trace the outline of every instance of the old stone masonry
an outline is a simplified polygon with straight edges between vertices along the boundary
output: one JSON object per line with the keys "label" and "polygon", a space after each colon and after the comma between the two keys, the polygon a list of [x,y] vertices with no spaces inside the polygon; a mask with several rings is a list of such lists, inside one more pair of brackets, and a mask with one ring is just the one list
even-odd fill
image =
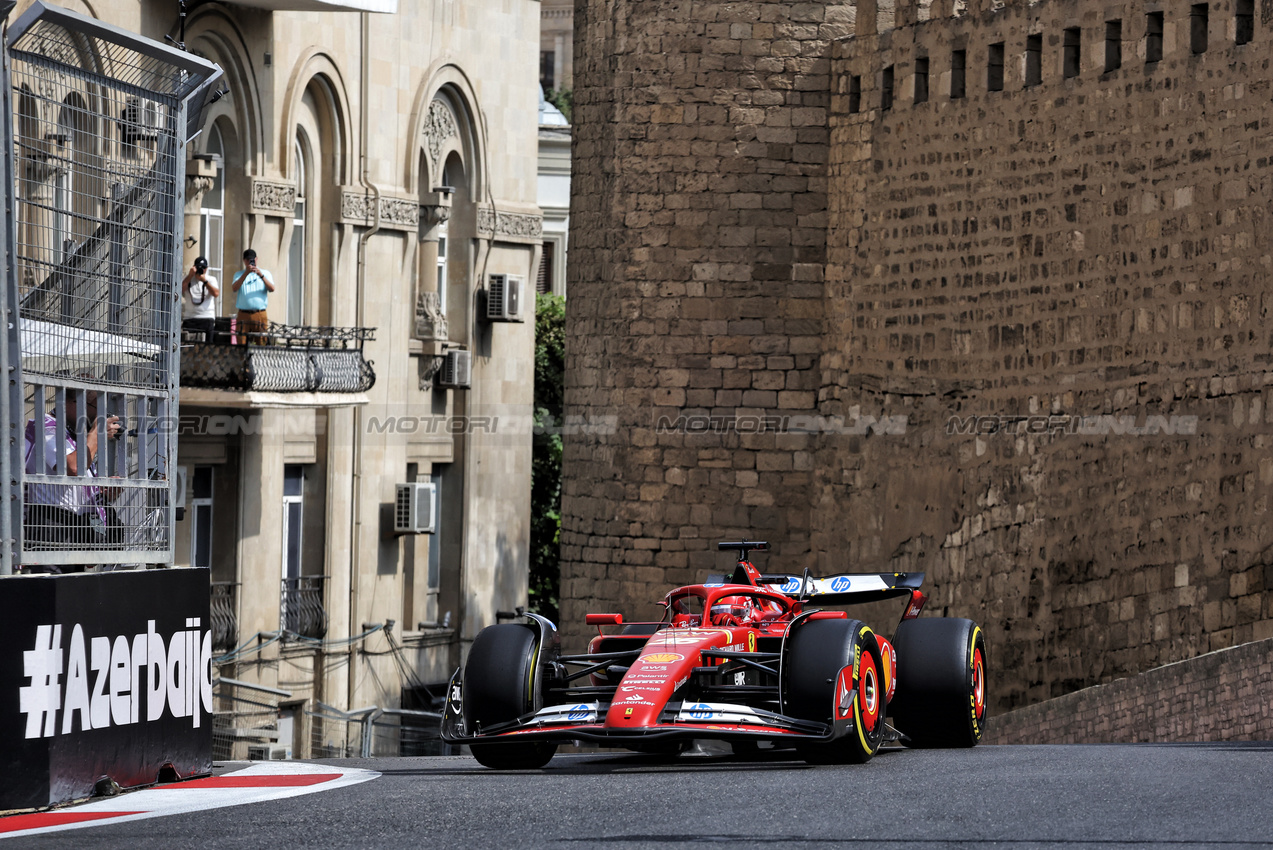
{"label": "old stone masonry", "polygon": [[[934,594],[929,606],[983,623],[995,669],[991,704],[1000,711],[1273,634],[1273,459],[1269,313],[1272,295],[1270,85],[1273,3],[1168,1],[896,4],[585,0],[578,13],[566,416],[618,424],[566,435],[563,517],[563,627],[578,641],[585,609],[649,616],[663,591],[723,566],[714,541],[744,535],[774,543],[762,571],[925,570]],[[891,632],[897,611],[863,612],[871,624]]]}

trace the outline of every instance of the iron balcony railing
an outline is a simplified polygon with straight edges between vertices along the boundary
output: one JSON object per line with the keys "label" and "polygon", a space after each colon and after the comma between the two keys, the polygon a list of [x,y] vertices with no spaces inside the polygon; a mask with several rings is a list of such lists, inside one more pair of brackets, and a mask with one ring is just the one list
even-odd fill
{"label": "iron balcony railing", "polygon": [[211,582],[210,616],[213,644],[213,650],[219,652],[228,652],[237,646],[237,619],[235,615],[235,597],[237,582]]}
{"label": "iron balcony railing", "polygon": [[265,332],[242,333],[236,328],[234,318],[216,318],[212,332],[183,330],[180,386],[248,391],[357,393],[366,391],[374,385],[375,375],[372,364],[362,356],[364,343],[374,338],[374,329],[294,326],[271,322]]}
{"label": "iron balcony railing", "polygon": [[308,638],[322,639],[326,634],[328,620],[323,600],[323,589],[326,576],[303,576],[282,579],[280,622],[283,630]]}

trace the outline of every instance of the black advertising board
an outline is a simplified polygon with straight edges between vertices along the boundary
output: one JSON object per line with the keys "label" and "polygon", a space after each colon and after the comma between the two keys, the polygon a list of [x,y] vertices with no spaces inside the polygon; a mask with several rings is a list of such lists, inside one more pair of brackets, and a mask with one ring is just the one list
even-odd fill
{"label": "black advertising board", "polygon": [[211,771],[212,717],[210,599],[208,571],[195,569],[160,569],[57,576],[19,576],[0,579],[0,809],[40,807],[90,795],[97,780],[106,775],[125,788],[152,783],[166,764],[182,777]]}

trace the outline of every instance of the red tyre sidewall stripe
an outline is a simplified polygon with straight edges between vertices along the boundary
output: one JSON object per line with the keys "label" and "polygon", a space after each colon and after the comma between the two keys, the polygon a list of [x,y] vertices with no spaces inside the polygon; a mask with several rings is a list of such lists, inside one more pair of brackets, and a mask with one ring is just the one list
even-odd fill
{"label": "red tyre sidewall stripe", "polygon": [[984,663],[981,649],[979,647],[974,650],[973,657],[973,686],[974,708],[976,718],[980,720],[984,717],[985,707],[985,674]]}
{"label": "red tyre sidewall stripe", "polygon": [[[873,731],[880,715],[881,699],[881,684],[874,656],[868,651],[863,652],[857,687],[862,722],[867,731]],[[874,696],[868,700],[868,690],[874,690]]]}

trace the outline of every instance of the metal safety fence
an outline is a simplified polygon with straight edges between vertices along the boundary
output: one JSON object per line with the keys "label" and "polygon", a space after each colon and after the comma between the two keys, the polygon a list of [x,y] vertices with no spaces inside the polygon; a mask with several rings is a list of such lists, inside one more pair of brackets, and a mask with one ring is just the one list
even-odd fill
{"label": "metal safety fence", "polygon": [[268,757],[272,747],[280,745],[279,702],[291,696],[289,691],[249,683],[222,676],[214,681],[213,758],[219,760],[243,759],[255,757]]}
{"label": "metal safety fence", "polygon": [[311,752],[313,758],[364,758],[451,754],[455,749],[439,739],[441,713],[371,706],[350,712],[345,712],[319,702],[317,710],[307,711],[311,726]]}
{"label": "metal safety fence", "polygon": [[202,95],[221,72],[205,60],[43,2],[36,2],[7,31],[4,73],[5,201],[9,215],[3,238],[7,260],[0,302],[10,327],[0,366],[16,376],[5,399],[10,440],[0,476],[12,489],[12,510],[0,517],[4,575],[16,567],[77,570],[90,565],[168,564],[172,562],[174,437],[165,426],[176,412],[178,379],[179,269],[186,144],[201,110]]}

